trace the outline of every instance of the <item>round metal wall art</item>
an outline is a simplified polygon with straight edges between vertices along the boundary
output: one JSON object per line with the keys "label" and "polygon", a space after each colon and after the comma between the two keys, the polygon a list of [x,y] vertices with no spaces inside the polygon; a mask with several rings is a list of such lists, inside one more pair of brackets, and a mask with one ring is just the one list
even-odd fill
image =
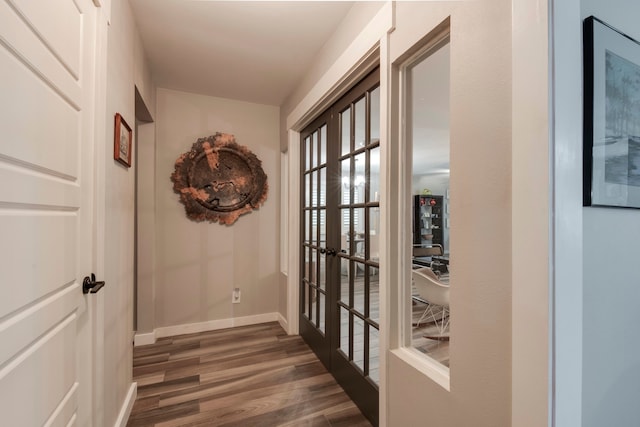
{"label": "round metal wall art", "polygon": [[175,162],[175,170],[171,176],[174,191],[180,195],[180,201],[184,204],[187,216],[196,221],[207,221],[231,225],[243,214],[248,213],[265,203],[268,190],[267,177],[262,168],[260,160],[246,147],[238,144],[232,134],[217,133],[205,138],[199,138],[193,145],[191,150],[181,155]]}

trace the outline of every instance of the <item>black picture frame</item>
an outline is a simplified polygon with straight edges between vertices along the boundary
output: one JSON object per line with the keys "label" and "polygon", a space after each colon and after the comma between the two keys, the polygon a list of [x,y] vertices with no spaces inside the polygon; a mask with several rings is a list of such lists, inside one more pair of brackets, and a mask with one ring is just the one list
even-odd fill
{"label": "black picture frame", "polygon": [[632,38],[595,17],[591,16],[583,21],[584,46],[584,62],[583,199],[583,206],[602,206],[632,208],[640,208],[640,43]]}

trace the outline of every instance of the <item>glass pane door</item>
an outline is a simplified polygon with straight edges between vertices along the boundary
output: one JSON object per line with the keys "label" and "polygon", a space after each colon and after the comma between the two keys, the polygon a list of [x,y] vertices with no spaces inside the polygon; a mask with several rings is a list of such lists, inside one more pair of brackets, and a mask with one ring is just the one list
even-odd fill
{"label": "glass pane door", "polygon": [[379,73],[376,69],[302,132],[303,155],[302,164],[302,258],[303,262],[301,286],[301,334],[366,416],[376,425],[378,416],[379,346],[379,239],[380,213],[379,202],[380,180],[380,157],[379,126],[380,106]]}
{"label": "glass pane door", "polygon": [[335,303],[337,315],[337,336],[332,361],[339,382],[351,396],[359,396],[361,409],[377,412],[379,369],[379,237],[380,227],[379,188],[380,178],[379,111],[380,100],[377,74],[361,82],[334,106],[337,120],[340,152],[338,157],[340,193],[337,209],[340,237],[340,249],[337,255],[340,261],[339,277]]}

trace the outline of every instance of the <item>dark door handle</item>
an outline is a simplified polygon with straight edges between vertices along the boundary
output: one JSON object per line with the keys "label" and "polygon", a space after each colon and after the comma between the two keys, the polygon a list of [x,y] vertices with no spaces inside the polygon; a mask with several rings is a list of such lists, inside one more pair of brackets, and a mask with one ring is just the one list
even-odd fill
{"label": "dark door handle", "polygon": [[83,285],[82,289],[84,294],[90,293],[95,294],[105,285],[105,281],[96,281],[95,274],[91,273],[90,278],[89,276],[85,277],[83,281]]}
{"label": "dark door handle", "polygon": [[321,254],[324,254],[328,251],[324,248],[320,248],[319,251]]}
{"label": "dark door handle", "polygon": [[327,255],[336,256],[337,252],[335,249],[331,248],[327,248],[326,251]]}

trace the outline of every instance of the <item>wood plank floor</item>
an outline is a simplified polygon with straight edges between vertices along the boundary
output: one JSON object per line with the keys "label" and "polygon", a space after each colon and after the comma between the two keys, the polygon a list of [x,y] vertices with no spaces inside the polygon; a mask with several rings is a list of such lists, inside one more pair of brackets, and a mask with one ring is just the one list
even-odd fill
{"label": "wood plank floor", "polygon": [[138,383],[138,396],[127,425],[131,427],[142,426],[166,427],[177,426],[314,426],[371,426],[358,409],[299,336],[288,336],[277,322],[160,339],[156,344],[134,348],[133,380]]}

